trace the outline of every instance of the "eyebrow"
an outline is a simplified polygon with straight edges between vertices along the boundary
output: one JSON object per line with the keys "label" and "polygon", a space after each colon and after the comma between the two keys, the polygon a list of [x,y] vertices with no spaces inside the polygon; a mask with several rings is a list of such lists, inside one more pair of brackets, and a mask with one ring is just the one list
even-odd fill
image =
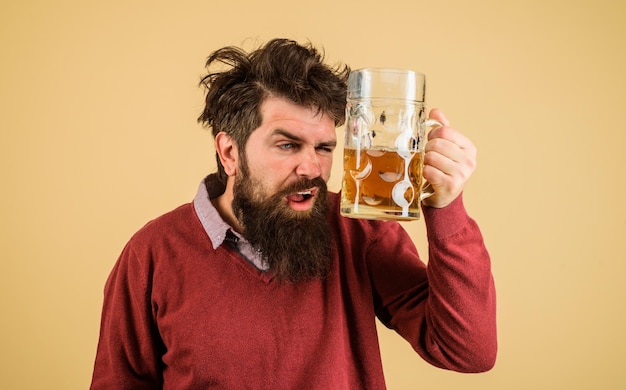
{"label": "eyebrow", "polygon": [[[288,131],[278,128],[280,129],[276,129],[272,132],[272,136],[283,136],[293,141],[304,143],[305,141],[300,137]],[[338,141],[334,140],[326,141],[315,144],[315,147],[336,147]]]}

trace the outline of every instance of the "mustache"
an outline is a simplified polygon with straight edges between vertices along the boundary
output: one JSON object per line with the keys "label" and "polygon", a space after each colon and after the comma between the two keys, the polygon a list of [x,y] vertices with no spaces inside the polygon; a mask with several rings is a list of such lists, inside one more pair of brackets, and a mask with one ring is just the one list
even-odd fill
{"label": "mustache", "polygon": [[327,192],[327,183],[320,177],[312,179],[302,178],[295,182],[290,184],[283,188],[275,194],[275,198],[281,198],[294,193],[307,190],[315,187],[319,188],[321,192]]}

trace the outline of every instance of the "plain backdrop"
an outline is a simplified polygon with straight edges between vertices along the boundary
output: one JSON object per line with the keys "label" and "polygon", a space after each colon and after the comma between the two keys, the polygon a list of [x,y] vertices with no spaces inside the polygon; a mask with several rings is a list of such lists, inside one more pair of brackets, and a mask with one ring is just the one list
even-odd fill
{"label": "plain backdrop", "polygon": [[[472,139],[479,150],[479,165],[465,192],[466,207],[481,226],[491,254],[498,291],[499,356],[495,368],[486,374],[462,375],[427,366],[395,333],[380,327],[382,353],[388,389],[626,389],[624,354],[626,347],[626,208],[625,203],[626,3],[617,0],[441,1],[405,0],[373,1],[209,0],[147,1],[21,0],[0,4],[0,389],[85,389],[90,381],[98,334],[104,282],[128,238],[148,220],[192,199],[202,177],[215,169],[211,136],[195,122],[202,107],[202,92],[197,86],[207,54],[223,45],[242,45],[250,50],[274,36],[291,38],[323,48],[329,63],[344,62],[353,68],[383,66],[414,69],[427,75],[429,107],[441,108],[454,126]],[[405,223],[424,258],[428,259],[423,221]],[[339,190],[341,157],[336,156],[330,189]]]}

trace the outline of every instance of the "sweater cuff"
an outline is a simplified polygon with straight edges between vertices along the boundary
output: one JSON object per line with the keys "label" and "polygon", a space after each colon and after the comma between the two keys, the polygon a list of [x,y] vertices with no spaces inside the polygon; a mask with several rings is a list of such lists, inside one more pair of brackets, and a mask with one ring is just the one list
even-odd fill
{"label": "sweater cuff", "polygon": [[462,194],[460,194],[452,203],[445,207],[441,208],[435,208],[423,205],[422,208],[428,236],[432,238],[443,239],[453,236],[460,232],[467,225],[469,218],[463,202]]}

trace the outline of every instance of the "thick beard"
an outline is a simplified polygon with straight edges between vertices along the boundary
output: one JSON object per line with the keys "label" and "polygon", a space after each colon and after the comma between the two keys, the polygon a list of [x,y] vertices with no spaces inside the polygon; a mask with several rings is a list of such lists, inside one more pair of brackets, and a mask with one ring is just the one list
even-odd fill
{"label": "thick beard", "polygon": [[[305,179],[293,184],[270,196],[258,192],[262,186],[244,174],[236,176],[234,186],[234,199],[232,205],[234,213],[243,227],[243,235],[261,254],[269,269],[273,271],[278,281],[294,283],[324,278],[328,273],[331,262],[331,233],[326,217],[328,206],[328,197],[326,183],[320,177],[312,180]],[[314,187],[318,188],[312,209],[308,211],[295,211],[286,204],[285,197],[296,192],[306,190]]]}

